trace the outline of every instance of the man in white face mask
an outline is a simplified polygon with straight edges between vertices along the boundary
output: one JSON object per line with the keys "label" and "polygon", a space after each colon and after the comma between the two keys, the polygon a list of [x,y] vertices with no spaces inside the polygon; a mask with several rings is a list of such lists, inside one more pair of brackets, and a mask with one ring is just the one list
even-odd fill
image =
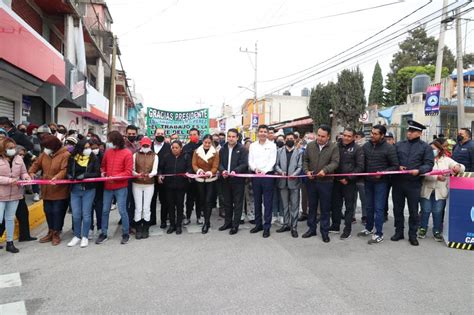
{"label": "man in white face mask", "polygon": [[156,176],[158,169],[158,155],[151,150],[152,141],[147,137],[143,137],[140,142],[140,150],[133,155],[133,175],[139,177],[134,179],[133,180],[132,189],[135,202],[135,210],[134,219],[136,226],[136,239],[148,238],[149,234],[149,230],[151,213],[151,203],[154,192],[154,176]]}

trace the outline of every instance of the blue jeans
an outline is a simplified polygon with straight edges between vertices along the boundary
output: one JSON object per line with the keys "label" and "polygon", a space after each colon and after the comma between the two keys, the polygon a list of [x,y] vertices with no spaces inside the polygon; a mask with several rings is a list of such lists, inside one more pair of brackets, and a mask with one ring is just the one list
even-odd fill
{"label": "blue jeans", "polygon": [[10,201],[1,201],[0,204],[0,223],[3,222],[4,215],[5,217],[5,225],[7,233],[7,240],[8,242],[13,241],[14,231],[14,219],[15,215],[19,202],[19,200],[14,200]]}
{"label": "blue jeans", "polygon": [[367,210],[367,222],[365,227],[368,231],[372,231],[375,224],[375,234],[379,236],[383,236],[384,211],[387,192],[388,190],[388,183],[384,182],[380,182],[366,181],[365,184],[366,204]]}
{"label": "blue jeans", "polygon": [[101,230],[102,234],[107,235],[108,229],[109,219],[109,215],[113,197],[115,197],[117,203],[117,207],[122,220],[122,235],[129,235],[129,219],[126,204],[128,191],[127,187],[119,189],[113,190],[104,190],[103,203],[102,223]]}
{"label": "blue jeans", "polygon": [[255,222],[257,227],[262,226],[262,198],[264,205],[264,217],[263,228],[268,231],[271,227],[272,213],[272,209],[274,186],[274,178],[253,178],[252,183],[254,196],[255,216]]}
{"label": "blue jeans", "polygon": [[87,238],[88,236],[91,224],[91,211],[96,191],[95,189],[85,190],[82,189],[82,185],[78,184],[74,184],[71,190],[71,196],[70,200],[72,212],[73,220],[73,226],[74,236],[81,238],[81,236]]}
{"label": "blue jeans", "polygon": [[64,223],[64,217],[68,207],[69,199],[64,199],[60,200],[43,200],[43,206],[47,221],[48,227],[51,230],[59,232],[61,231]]}
{"label": "blue jeans", "polygon": [[317,208],[319,203],[321,211],[320,218],[320,231],[323,236],[327,236],[329,232],[329,219],[331,206],[332,202],[333,181],[324,181],[308,180],[306,184],[307,190],[309,209],[308,217],[307,222],[309,229],[312,233],[316,233],[317,225]]}
{"label": "blue jeans", "polygon": [[442,229],[442,222],[443,210],[446,204],[446,200],[444,199],[436,200],[435,196],[435,192],[433,191],[429,199],[424,198],[420,198],[420,202],[422,211],[422,215],[420,227],[427,230],[430,213],[432,213],[433,219],[433,234],[437,233],[441,233]]}

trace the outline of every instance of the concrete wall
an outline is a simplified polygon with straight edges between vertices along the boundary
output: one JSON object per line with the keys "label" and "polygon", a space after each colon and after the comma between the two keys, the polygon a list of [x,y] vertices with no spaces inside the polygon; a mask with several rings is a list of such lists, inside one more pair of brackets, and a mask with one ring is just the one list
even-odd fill
{"label": "concrete wall", "polygon": [[273,95],[265,97],[266,103],[266,112],[267,116],[266,123],[271,124],[302,117],[309,115],[307,108],[310,97],[294,96],[276,95]]}

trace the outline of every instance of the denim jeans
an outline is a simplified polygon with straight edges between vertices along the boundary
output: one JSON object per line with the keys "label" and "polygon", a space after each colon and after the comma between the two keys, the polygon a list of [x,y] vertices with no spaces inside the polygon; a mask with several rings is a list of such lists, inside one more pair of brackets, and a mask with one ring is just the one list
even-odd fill
{"label": "denim jeans", "polygon": [[122,235],[129,235],[129,219],[127,211],[126,203],[127,201],[128,187],[119,189],[113,190],[104,190],[103,202],[103,206],[102,223],[101,230],[102,234],[107,235],[108,229],[109,219],[109,215],[113,197],[115,197],[117,203],[117,207],[122,220]]}
{"label": "denim jeans", "polygon": [[65,214],[68,206],[69,199],[63,199],[61,200],[43,200],[43,204],[44,210],[46,217],[49,230],[57,231],[61,231],[63,226]]}
{"label": "denim jeans", "polygon": [[88,236],[91,224],[91,211],[96,191],[95,189],[85,190],[82,189],[82,185],[78,184],[74,184],[71,190],[71,205],[73,221],[73,226],[74,236],[81,238],[81,236],[87,238]]}
{"label": "denim jeans", "polygon": [[7,241],[13,241],[14,227],[14,219],[15,215],[19,202],[19,200],[13,200],[11,201],[0,201],[0,223],[3,222],[3,218],[5,217],[5,223],[7,234]]}
{"label": "denim jeans", "polygon": [[367,219],[366,228],[368,231],[372,231],[375,224],[375,234],[379,236],[383,236],[384,211],[386,196],[388,188],[388,183],[383,182],[365,181],[365,188],[367,211]]}
{"label": "denim jeans", "polygon": [[430,213],[432,213],[433,219],[433,234],[437,233],[441,233],[442,229],[442,217],[443,217],[442,213],[444,208],[446,204],[446,200],[442,199],[436,200],[435,196],[435,192],[433,191],[430,197],[430,199],[422,198],[420,200],[421,207],[422,211],[422,215],[420,227],[427,230]]}

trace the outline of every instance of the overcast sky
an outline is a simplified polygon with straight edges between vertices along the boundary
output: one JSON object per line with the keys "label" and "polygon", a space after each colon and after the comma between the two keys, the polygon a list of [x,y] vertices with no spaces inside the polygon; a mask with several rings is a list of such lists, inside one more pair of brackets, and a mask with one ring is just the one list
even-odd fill
{"label": "overcast sky", "polygon": [[[253,98],[252,92],[237,86],[247,86],[253,90],[254,69],[253,65],[254,55],[240,52],[239,48],[254,50],[255,42],[258,42],[258,97],[274,91],[343,60],[344,56],[305,72],[276,81],[262,82],[287,76],[317,64],[349,48],[386,27],[430,1],[426,0],[365,0],[361,1],[345,0],[238,0],[158,0],[109,0],[107,4],[114,20],[113,31],[118,35],[124,66],[128,76],[134,79],[137,91],[144,96],[145,106],[169,110],[189,110],[205,107],[211,107],[211,114],[216,114],[224,102],[238,110],[246,98]],[[281,89],[280,94],[287,88],[294,95],[300,95],[303,87],[311,88],[318,83],[336,79],[337,71],[359,65],[364,75],[367,95],[375,62],[379,61],[385,78],[393,53],[397,51],[397,43],[403,40],[405,35],[383,45],[380,41],[389,39],[391,33],[404,28],[412,28],[415,22],[442,8],[442,0],[434,0],[425,7],[365,44],[379,41],[377,48],[367,47],[368,52],[291,87]],[[467,32],[466,53],[474,50],[474,22],[463,21],[463,41]],[[455,55],[455,33],[453,25],[446,35],[446,43]],[[438,37],[440,18],[428,23],[428,33]],[[463,17],[473,19],[474,15],[472,10]],[[360,9],[368,9],[358,12],[348,13]],[[244,30],[263,28],[255,31]],[[440,15],[437,11],[433,17]],[[385,5],[379,8],[368,8]]]}

